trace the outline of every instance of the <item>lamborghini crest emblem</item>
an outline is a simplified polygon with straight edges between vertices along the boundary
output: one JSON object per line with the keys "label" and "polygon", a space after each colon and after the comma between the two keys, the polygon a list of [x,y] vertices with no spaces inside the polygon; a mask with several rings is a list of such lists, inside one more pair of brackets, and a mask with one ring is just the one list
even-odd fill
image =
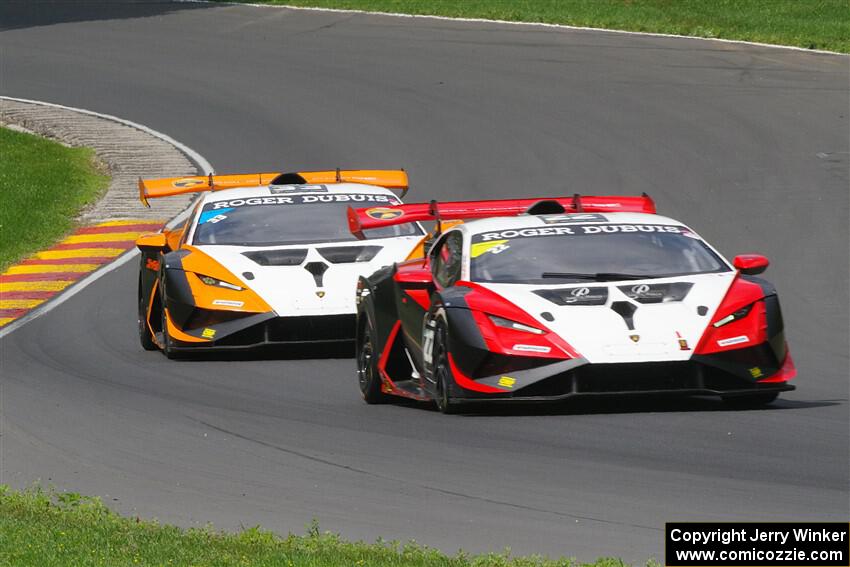
{"label": "lamborghini crest emblem", "polygon": [[634,334],[630,335],[629,334],[629,338],[634,342],[637,343],[640,339],[640,335]]}
{"label": "lamborghini crest emblem", "polygon": [[320,298],[323,298],[325,295],[325,291],[315,291],[316,295]]}

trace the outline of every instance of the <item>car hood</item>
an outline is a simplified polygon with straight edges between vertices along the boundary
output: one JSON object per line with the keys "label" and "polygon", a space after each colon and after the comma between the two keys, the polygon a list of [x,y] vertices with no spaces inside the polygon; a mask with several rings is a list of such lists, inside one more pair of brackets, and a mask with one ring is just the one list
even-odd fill
{"label": "car hood", "polygon": [[[421,236],[411,236],[351,242],[264,247],[246,247],[211,245],[194,246],[199,250],[231,272],[243,286],[252,290],[271,306],[278,316],[302,316],[356,313],[355,298],[356,283],[360,275],[369,275],[381,267],[403,260],[420,240]],[[369,261],[332,262],[320,253],[325,248],[356,248],[365,246],[381,248]],[[306,250],[303,260],[293,265],[263,265],[262,254],[288,250]]]}
{"label": "car hood", "polygon": [[[735,272],[728,272],[654,279],[557,285],[506,284],[479,283],[484,287],[500,295],[532,316],[544,327],[559,335],[591,363],[615,363],[688,360],[734,280]],[[553,291],[566,300],[559,304],[540,295],[550,295]],[[596,296],[596,306],[585,298]]]}

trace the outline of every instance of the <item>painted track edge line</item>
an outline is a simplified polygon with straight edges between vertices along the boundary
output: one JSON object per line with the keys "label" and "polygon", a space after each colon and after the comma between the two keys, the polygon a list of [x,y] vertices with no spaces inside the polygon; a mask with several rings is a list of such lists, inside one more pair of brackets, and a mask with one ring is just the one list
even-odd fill
{"label": "painted track edge line", "polygon": [[[112,261],[105,264],[60,292],[40,305],[32,309],[25,315],[0,329],[0,339],[6,336],[27,323],[51,311],[102,277],[127,263],[136,257],[140,253],[134,248],[125,252]],[[171,228],[188,216],[195,202],[169,221],[165,226]]]}
{"label": "painted track edge line", "polygon": [[[138,250],[134,248],[122,254],[112,261],[100,267],[42,304],[29,311],[26,315],[0,328],[0,340],[25,324],[51,311],[108,273],[127,263],[138,255]],[[189,157],[201,171],[208,173],[214,171],[213,167],[202,155],[183,144],[166,135],[139,124],[113,116],[58,104],[0,95],[0,100],[6,100],[41,105],[73,111],[117,122],[138,129],[172,145]],[[166,223],[166,227],[171,228],[189,216],[195,202],[193,201],[187,208]]]}
{"label": "painted track edge line", "polygon": [[570,25],[528,21],[515,21],[480,18],[467,18],[422,14],[411,14],[350,9],[297,6],[281,4],[262,4],[243,2],[232,2],[216,0],[171,0],[178,3],[210,4],[226,6],[247,6],[259,8],[271,8],[334,13],[372,15],[414,19],[418,18],[473,23],[481,23],[530,26],[569,30],[602,32],[653,37],[686,39],[736,44],[798,51],[816,54],[850,57],[850,53],[845,53],[825,50],[811,49],[802,47],[722,38],[711,38],[654,32],[644,32]]}

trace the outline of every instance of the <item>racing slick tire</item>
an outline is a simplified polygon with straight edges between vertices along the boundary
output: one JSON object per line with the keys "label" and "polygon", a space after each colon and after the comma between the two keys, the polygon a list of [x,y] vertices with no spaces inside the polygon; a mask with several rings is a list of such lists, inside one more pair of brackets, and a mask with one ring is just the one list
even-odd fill
{"label": "racing slick tire", "polygon": [[729,396],[723,397],[723,402],[730,407],[736,409],[753,409],[768,405],[777,399],[780,393],[776,392],[764,392],[766,393],[753,394],[741,396]]}
{"label": "racing slick tire", "polygon": [[444,322],[440,321],[435,330],[432,359],[435,384],[435,392],[434,401],[438,410],[444,414],[453,414],[459,411],[460,405],[450,397],[450,386],[454,381],[453,373],[448,358],[448,335],[447,328]]}
{"label": "racing slick tire", "polygon": [[142,291],[142,287],[141,274],[139,278],[138,297],[138,327],[140,343],[143,349],[147,351],[153,351],[158,349],[158,347],[154,341],[147,324],[147,306]]}
{"label": "racing slick tire", "polygon": [[377,404],[384,403],[388,400],[388,396],[381,390],[381,381],[374,349],[374,331],[368,322],[358,342],[356,354],[357,366],[357,371],[359,386],[362,397],[367,404]]}

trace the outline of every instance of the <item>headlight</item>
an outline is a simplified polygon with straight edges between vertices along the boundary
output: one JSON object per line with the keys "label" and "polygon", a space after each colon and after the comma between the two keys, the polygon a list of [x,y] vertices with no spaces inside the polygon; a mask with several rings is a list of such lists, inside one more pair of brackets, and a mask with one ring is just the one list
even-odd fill
{"label": "headlight", "polygon": [[742,319],[748,315],[752,308],[753,304],[747,306],[738,310],[714,323],[713,326],[716,328],[723,326],[736,320]]}
{"label": "headlight", "polygon": [[543,330],[527,325],[507,319],[492,315],[487,315],[493,324],[499,327],[535,334],[546,334]]}
{"label": "headlight", "polygon": [[237,291],[243,290],[243,288],[237,285],[232,284],[209,276],[204,275],[196,274],[199,279],[206,285],[220,287]]}

